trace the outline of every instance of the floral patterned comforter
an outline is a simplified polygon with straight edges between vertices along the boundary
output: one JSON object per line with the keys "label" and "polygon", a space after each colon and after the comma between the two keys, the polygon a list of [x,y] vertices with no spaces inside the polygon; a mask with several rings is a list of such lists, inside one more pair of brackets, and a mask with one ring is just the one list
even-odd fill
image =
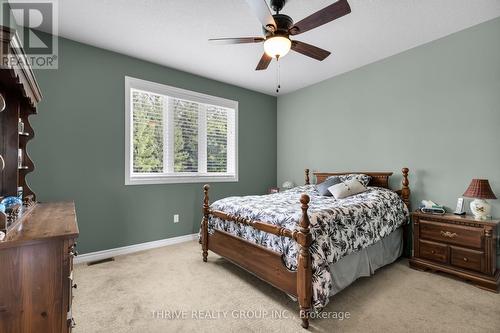
{"label": "floral patterned comforter", "polygon": [[[322,196],[315,190],[314,185],[306,185],[275,194],[254,196],[228,197],[214,202],[210,208],[236,215],[285,227],[292,230],[297,228],[301,213],[299,198],[302,193],[307,193],[311,198],[308,211],[311,223],[312,243],[311,247],[312,263],[313,306],[316,311],[321,310],[328,303],[331,284],[330,264],[334,263],[344,256],[372,245],[407,222],[409,214],[407,208],[395,192],[383,188],[371,187],[366,192],[343,199],[336,200],[332,197]],[[269,234],[252,228],[210,216],[209,223],[209,234],[215,229],[223,230],[237,236],[284,254],[283,259],[289,269],[296,270],[298,245],[294,240]]]}

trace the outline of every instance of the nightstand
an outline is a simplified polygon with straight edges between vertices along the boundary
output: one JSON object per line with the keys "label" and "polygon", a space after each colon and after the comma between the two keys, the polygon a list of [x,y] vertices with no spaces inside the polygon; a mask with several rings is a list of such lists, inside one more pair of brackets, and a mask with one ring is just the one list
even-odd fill
{"label": "nightstand", "polygon": [[451,214],[439,215],[432,215],[414,211],[412,215],[413,233],[413,255],[409,261],[410,267],[417,269],[438,271],[454,275],[462,279],[470,281],[478,287],[492,291],[498,292],[500,281],[500,269],[497,269],[497,230],[500,220],[476,220],[471,216],[459,216]]}

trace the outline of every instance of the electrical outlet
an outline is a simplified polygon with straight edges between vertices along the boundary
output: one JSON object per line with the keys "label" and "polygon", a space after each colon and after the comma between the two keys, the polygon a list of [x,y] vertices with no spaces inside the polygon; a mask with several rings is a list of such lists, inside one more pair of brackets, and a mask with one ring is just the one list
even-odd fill
{"label": "electrical outlet", "polygon": [[174,223],[178,223],[179,221],[179,214],[174,214]]}

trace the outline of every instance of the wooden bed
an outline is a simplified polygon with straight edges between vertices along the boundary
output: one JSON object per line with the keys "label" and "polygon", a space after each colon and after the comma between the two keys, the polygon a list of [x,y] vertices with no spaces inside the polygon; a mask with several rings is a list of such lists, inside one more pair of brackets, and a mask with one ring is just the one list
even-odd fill
{"label": "wooden bed", "polygon": [[[308,328],[312,301],[312,279],[311,256],[309,250],[312,240],[309,228],[310,224],[308,213],[308,206],[310,199],[307,194],[302,194],[300,199],[302,213],[297,230],[292,230],[261,221],[252,220],[220,211],[211,209],[209,203],[209,185],[204,185],[203,218],[201,224],[201,240],[203,261],[207,263],[208,249],[232,262],[286,293],[297,298],[300,306],[300,317],[302,321],[302,327]],[[214,230],[213,234],[208,234],[208,220],[210,215],[228,221],[250,226],[258,230],[275,235],[290,238],[296,241],[299,246],[296,271],[291,271],[285,267],[282,258],[282,254],[220,230]],[[389,188],[389,177],[393,174],[389,172],[333,172],[327,173],[315,172],[316,184],[320,183],[330,176],[349,174],[366,174],[372,177],[369,186]],[[402,189],[395,190],[409,209],[410,201],[410,191],[408,178],[409,168],[402,168]],[[310,185],[309,169],[305,169],[305,184]],[[407,225],[403,225],[404,243],[407,243]]]}

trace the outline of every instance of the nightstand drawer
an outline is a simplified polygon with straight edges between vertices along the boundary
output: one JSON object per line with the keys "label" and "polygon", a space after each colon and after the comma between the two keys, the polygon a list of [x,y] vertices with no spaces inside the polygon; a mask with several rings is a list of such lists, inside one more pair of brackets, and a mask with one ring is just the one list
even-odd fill
{"label": "nightstand drawer", "polygon": [[453,225],[445,223],[433,222],[432,221],[420,220],[419,224],[420,226],[420,238],[464,246],[481,249],[483,245],[482,243],[483,229],[465,226]]}
{"label": "nightstand drawer", "polygon": [[484,252],[477,251],[460,248],[455,247],[451,247],[451,265],[458,267],[467,269],[482,272],[482,259],[484,255]]}
{"label": "nightstand drawer", "polygon": [[421,258],[430,260],[442,263],[448,263],[448,246],[446,245],[420,240],[419,243],[419,257]]}

